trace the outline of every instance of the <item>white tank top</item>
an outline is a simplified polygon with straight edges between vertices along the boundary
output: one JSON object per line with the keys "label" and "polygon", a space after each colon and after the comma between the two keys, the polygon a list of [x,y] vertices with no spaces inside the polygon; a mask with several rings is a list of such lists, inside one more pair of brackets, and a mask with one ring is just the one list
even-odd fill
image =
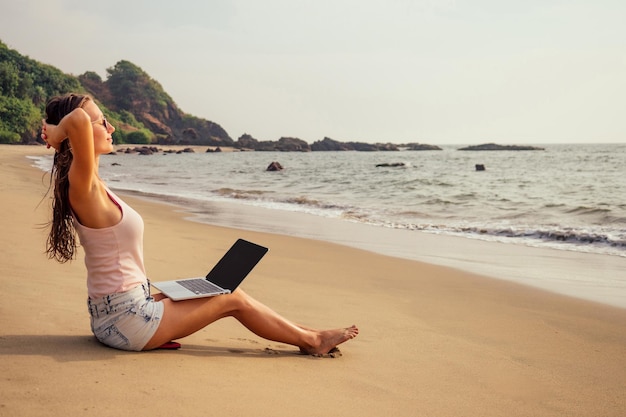
{"label": "white tank top", "polygon": [[73,214],[73,221],[79,237],[81,245],[85,252],[85,263],[88,273],[87,278],[88,296],[93,299],[129,290],[140,284],[147,282],[143,258],[143,238],[144,224],[140,215],[107,188],[108,197],[121,209],[122,217],[120,222],[110,227],[95,229],[83,226]]}

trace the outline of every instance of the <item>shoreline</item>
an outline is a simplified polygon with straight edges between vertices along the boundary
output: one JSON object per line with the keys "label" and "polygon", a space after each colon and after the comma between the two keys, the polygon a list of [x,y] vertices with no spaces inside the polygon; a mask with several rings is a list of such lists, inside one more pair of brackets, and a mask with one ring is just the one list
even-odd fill
{"label": "shoreline", "polygon": [[121,194],[162,204],[168,204],[184,214],[187,220],[217,226],[285,235],[334,243],[383,255],[453,268],[495,279],[510,281],[558,294],[626,309],[626,280],[619,279],[626,269],[626,258],[612,255],[588,253],[497,242],[399,229],[394,229],[303,213],[243,205],[232,202],[206,202],[188,205],[167,197],[126,190],[117,190],[113,183],[112,188]]}
{"label": "shoreline", "polygon": [[223,399],[245,393],[239,402],[225,401],[210,405],[210,412],[221,415],[314,416],[328,414],[357,417],[393,412],[398,415],[475,416],[623,416],[626,410],[623,388],[626,384],[626,311],[448,267],[381,255],[335,243],[191,222],[178,208],[133,196],[123,197],[145,218],[145,263],[151,280],[165,280],[205,272],[239,236],[272,248],[244,284],[244,290],[298,323],[325,328],[358,324],[361,335],[341,346],[342,358],[322,359],[299,355],[295,348],[260,339],[232,320],[222,320],[182,340],[182,350],[128,353],[103,347],[91,336],[86,308],[85,269],[81,259],[63,265],[47,260],[43,253],[46,231],[38,227],[48,219],[48,201],[40,202],[48,184],[25,157],[30,150],[0,146],[0,183],[3,230],[0,263],[0,352],[6,360],[0,362],[0,389],[6,395],[0,402],[4,414],[21,416],[93,414],[117,416],[122,402],[126,413],[145,417],[177,403],[180,415],[206,415],[206,386]]}
{"label": "shoreline", "polygon": [[[626,309],[626,280],[620,278],[626,268],[626,257],[500,242],[412,230],[396,229],[310,214],[229,202],[182,200],[162,195],[145,193],[117,188],[114,181],[108,185],[122,196],[131,196],[160,204],[168,204],[185,213],[188,220],[205,224],[245,230],[278,234],[335,243],[384,255],[449,267],[495,279],[514,282],[558,294]],[[182,150],[189,147],[172,145],[157,147],[163,150]],[[120,145],[117,150],[136,147],[140,145]],[[207,147],[191,147],[197,153]]]}

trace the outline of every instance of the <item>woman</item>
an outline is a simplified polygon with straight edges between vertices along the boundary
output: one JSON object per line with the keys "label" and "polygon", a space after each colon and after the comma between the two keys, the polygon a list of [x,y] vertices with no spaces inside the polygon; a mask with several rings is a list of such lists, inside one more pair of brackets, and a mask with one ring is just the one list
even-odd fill
{"label": "woman", "polygon": [[339,344],[358,336],[357,326],[322,331],[293,324],[239,289],[228,295],[199,299],[173,302],[159,293],[152,297],[143,262],[143,222],[141,216],[110,190],[98,175],[99,156],[113,151],[112,133],[116,130],[106,119],[94,100],[85,95],[69,94],[52,98],[46,106],[46,118],[43,122],[41,139],[56,150],[51,180],[54,184],[53,215],[47,247],[48,255],[63,263],[74,258],[77,244],[75,237],[77,233],[84,249],[87,271],[88,303],[93,334],[103,343],[114,348],[129,350],[148,350],[157,348],[169,341],[185,337],[224,317],[232,316],[257,335],[266,339],[297,346],[303,353],[317,355],[328,353]]}

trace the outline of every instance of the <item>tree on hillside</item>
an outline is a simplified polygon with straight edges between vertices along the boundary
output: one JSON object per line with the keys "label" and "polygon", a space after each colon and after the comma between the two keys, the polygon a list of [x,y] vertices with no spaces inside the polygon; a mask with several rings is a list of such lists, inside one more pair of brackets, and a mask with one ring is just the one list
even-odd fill
{"label": "tree on hillside", "polygon": [[19,71],[16,65],[12,62],[4,61],[0,63],[0,94],[4,96],[15,97],[18,87],[20,80]]}
{"label": "tree on hillside", "polygon": [[0,96],[0,143],[27,143],[34,139],[38,130],[41,118],[41,113],[39,108],[35,106],[32,102],[14,97]]}
{"label": "tree on hillside", "polygon": [[28,99],[43,104],[49,97],[70,92],[80,92],[84,90],[77,78],[70,75],[65,74],[56,68],[49,65],[43,64],[29,58],[20,54],[16,51],[9,48],[5,44],[0,41],[0,63],[4,64],[3,69],[4,73],[0,77],[4,83],[4,77],[8,75],[14,77],[16,73],[19,81],[17,85],[13,84],[10,91],[4,90],[0,93],[1,95],[23,99]]}
{"label": "tree on hillside", "polygon": [[0,143],[25,143],[36,140],[44,105],[49,97],[71,91],[82,91],[80,84],[76,78],[65,74],[51,66],[42,64],[27,57],[23,56],[0,41]]}
{"label": "tree on hillside", "polygon": [[111,96],[110,92],[100,76],[96,73],[92,71],[88,71],[83,74],[78,76],[78,78],[81,83],[90,94],[99,101],[103,103],[109,103],[111,100]]}
{"label": "tree on hillside", "polygon": [[106,83],[113,97],[114,105],[120,110],[127,110],[132,111],[137,104],[153,106],[154,105],[159,108],[149,108],[145,110],[152,111],[163,112],[173,100],[164,92],[162,86],[136,65],[126,60],[121,60],[115,66],[107,69],[108,77]]}

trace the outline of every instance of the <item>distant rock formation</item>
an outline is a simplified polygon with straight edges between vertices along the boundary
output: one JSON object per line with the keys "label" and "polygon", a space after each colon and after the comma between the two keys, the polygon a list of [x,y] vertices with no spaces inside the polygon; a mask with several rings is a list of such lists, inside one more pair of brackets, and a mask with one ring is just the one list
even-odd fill
{"label": "distant rock formation", "polygon": [[194,149],[190,147],[178,150],[174,149],[164,149],[153,146],[134,146],[136,147],[120,148],[116,153],[130,154],[151,155],[161,152],[165,154],[176,153],[176,154],[189,153],[195,153]]}
{"label": "distant rock formation", "polygon": [[136,153],[142,155],[151,155],[155,153],[157,153],[161,151],[162,150],[158,148],[153,146],[141,146],[139,147],[129,147],[124,150],[120,149],[119,148],[118,152],[128,154],[132,153]]}
{"label": "distant rock formation", "polygon": [[324,139],[320,141],[315,141],[311,146],[311,151],[343,151],[354,150],[345,144],[327,137],[324,137]]}
{"label": "distant rock formation", "polygon": [[327,137],[326,136],[323,140],[314,142],[310,147],[312,151],[369,151],[367,152],[376,151],[399,151],[398,145],[390,143],[375,143],[375,144],[359,142],[340,142]]}
{"label": "distant rock formation", "polygon": [[507,145],[500,145],[493,143],[484,144],[471,146],[457,149],[463,151],[524,151],[545,150],[544,148],[529,146]]}
{"label": "distant rock formation", "polygon": [[246,133],[243,134],[243,135],[239,137],[237,141],[235,143],[235,148],[243,150],[244,149],[251,149],[249,150],[255,149],[255,148],[259,142],[259,141],[250,135]]}
{"label": "distant rock formation", "polygon": [[298,138],[288,137],[282,137],[277,141],[275,146],[275,150],[280,151],[284,151],[308,152],[311,150],[310,145],[303,140]]}
{"label": "distant rock formation", "polygon": [[311,147],[304,141],[298,138],[288,137],[282,137],[277,141],[260,141],[248,134],[243,134],[235,143],[235,148],[244,150],[245,149],[260,151],[272,151],[291,152],[295,151],[300,152],[307,152],[311,150]]}
{"label": "distant rock formation", "polygon": [[400,150],[396,144],[388,143],[378,143],[374,145],[377,149],[375,150],[380,151],[398,151]]}
{"label": "distant rock formation", "polygon": [[420,151],[437,150],[441,150],[443,149],[439,147],[434,145],[423,144],[417,143],[410,143],[402,146],[408,150],[413,151]]}

